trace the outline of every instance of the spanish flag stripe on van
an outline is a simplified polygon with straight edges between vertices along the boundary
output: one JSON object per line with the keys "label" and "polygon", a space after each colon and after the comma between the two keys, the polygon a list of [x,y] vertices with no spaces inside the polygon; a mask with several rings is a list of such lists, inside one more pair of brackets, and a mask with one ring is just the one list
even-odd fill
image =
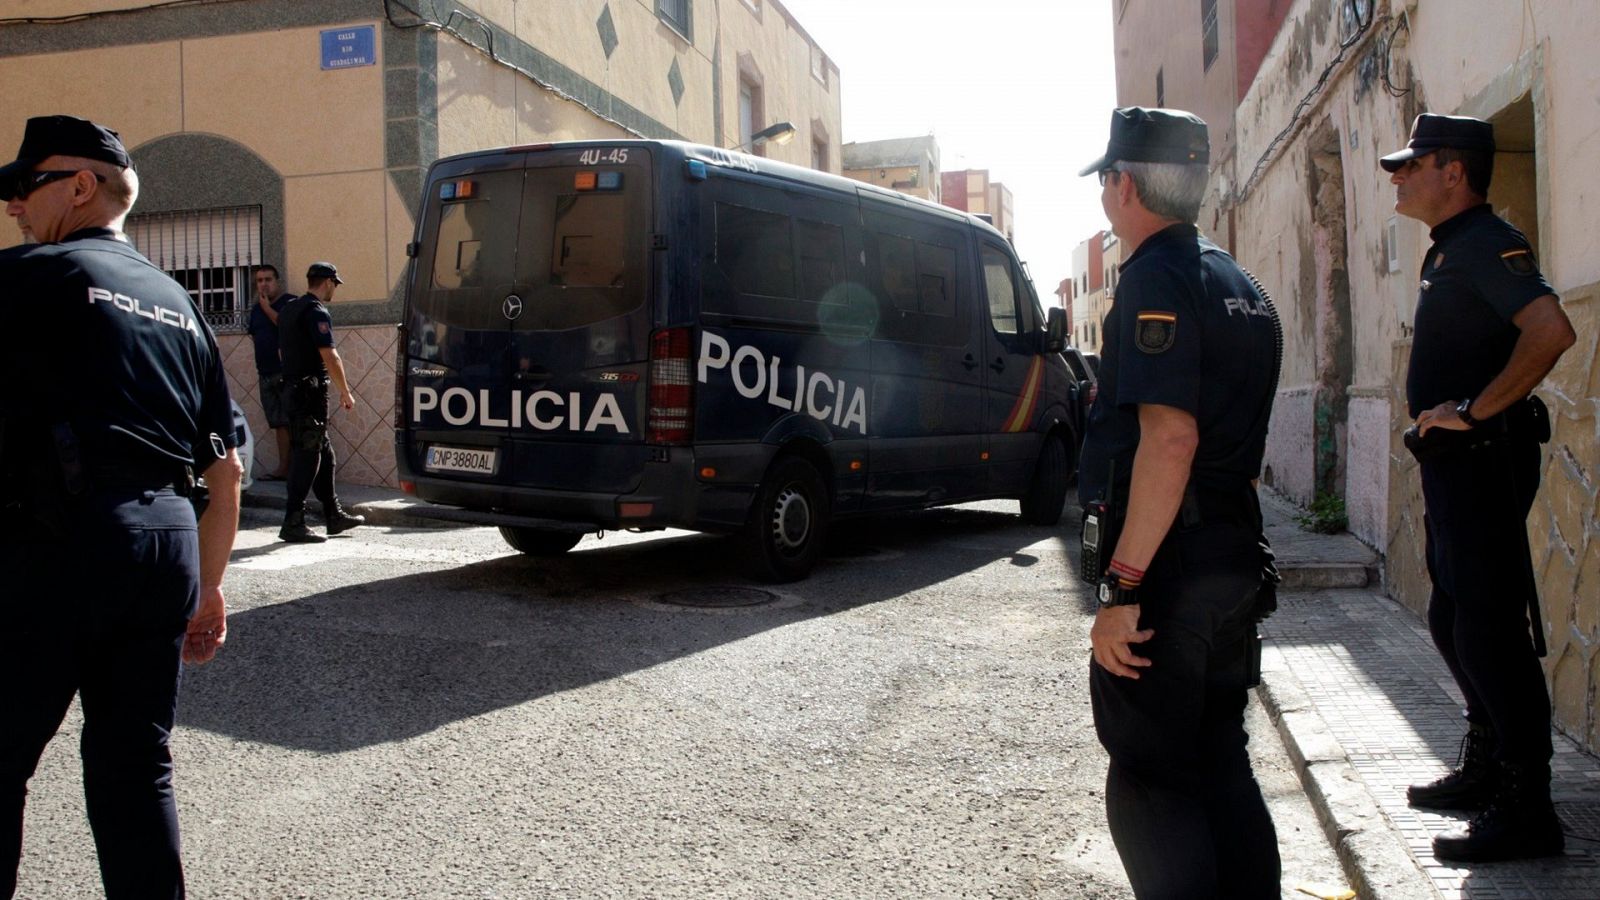
{"label": "spanish flag stripe on van", "polygon": [[1035,356],[1024,381],[1024,387],[1008,417],[1002,430],[1007,433],[1015,433],[1024,430],[1032,420],[1038,398],[1039,390],[1043,377],[1043,356]]}

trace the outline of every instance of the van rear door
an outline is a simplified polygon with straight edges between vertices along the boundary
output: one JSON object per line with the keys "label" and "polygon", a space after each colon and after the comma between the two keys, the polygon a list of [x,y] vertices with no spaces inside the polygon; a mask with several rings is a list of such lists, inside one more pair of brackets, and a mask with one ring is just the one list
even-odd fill
{"label": "van rear door", "polygon": [[408,322],[405,404],[411,440],[405,448],[412,471],[432,477],[515,487],[625,493],[642,475],[648,345],[652,173],[650,155],[640,147],[565,147],[442,163],[432,178]]}

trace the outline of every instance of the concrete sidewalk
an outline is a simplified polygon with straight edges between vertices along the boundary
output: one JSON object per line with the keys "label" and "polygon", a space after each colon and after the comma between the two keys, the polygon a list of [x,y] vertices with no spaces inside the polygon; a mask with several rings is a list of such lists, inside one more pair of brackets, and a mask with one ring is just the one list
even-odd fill
{"label": "concrete sidewalk", "polygon": [[[1433,645],[1424,621],[1380,592],[1376,554],[1349,535],[1317,535],[1298,528],[1295,507],[1269,495],[1264,504],[1270,536],[1286,574],[1278,612],[1262,626],[1268,639],[1261,696],[1300,769],[1302,781],[1359,897],[1369,900],[1407,898],[1528,898],[1532,900],[1593,900],[1600,897],[1600,763],[1567,738],[1556,734],[1553,785],[1557,809],[1568,836],[1565,858],[1456,868],[1431,857],[1431,836],[1453,828],[1470,816],[1413,810],[1404,802],[1407,785],[1432,779],[1455,764],[1465,730],[1460,694]],[[1373,578],[1356,584],[1358,570]]]}
{"label": "concrete sidewalk", "polygon": [[[1298,766],[1303,785],[1345,867],[1347,877],[1362,900],[1493,898],[1540,900],[1595,900],[1600,897],[1600,762],[1558,734],[1553,765],[1556,805],[1568,835],[1565,858],[1457,869],[1432,859],[1430,839],[1466,818],[1409,809],[1403,795],[1408,784],[1432,779],[1455,763],[1465,729],[1461,699],[1419,616],[1382,595],[1377,554],[1348,534],[1319,535],[1300,528],[1295,507],[1264,492],[1267,532],[1284,575],[1279,611],[1262,626],[1267,638],[1260,695]],[[417,515],[421,502],[393,489],[341,485],[341,502],[376,525],[418,527],[450,524]],[[285,483],[256,481],[245,497],[245,506],[283,508]]]}

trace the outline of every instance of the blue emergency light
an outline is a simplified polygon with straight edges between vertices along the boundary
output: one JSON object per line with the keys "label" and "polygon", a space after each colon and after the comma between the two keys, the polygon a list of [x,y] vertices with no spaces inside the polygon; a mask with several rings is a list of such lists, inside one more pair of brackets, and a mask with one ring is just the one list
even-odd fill
{"label": "blue emergency light", "polygon": [[465,199],[473,197],[475,193],[475,182],[468,180],[456,180],[458,181],[441,182],[440,187],[440,198],[444,200],[459,199]]}
{"label": "blue emergency light", "polygon": [[621,188],[622,182],[622,173],[618,171],[603,171],[598,173],[597,185],[596,186],[598,190],[617,190]]}

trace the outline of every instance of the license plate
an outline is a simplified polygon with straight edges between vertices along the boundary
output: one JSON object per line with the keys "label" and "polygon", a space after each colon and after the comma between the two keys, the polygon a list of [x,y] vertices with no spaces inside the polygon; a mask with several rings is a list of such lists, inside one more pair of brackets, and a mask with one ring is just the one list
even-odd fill
{"label": "license plate", "polygon": [[431,445],[426,452],[425,468],[430,471],[444,471],[491,475],[495,472],[497,451],[491,449],[465,448]]}

